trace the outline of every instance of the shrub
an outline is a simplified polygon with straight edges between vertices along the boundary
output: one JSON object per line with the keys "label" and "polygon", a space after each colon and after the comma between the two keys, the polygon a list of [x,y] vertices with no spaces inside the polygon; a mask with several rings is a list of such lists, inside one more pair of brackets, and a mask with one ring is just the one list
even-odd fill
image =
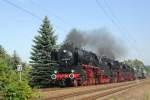
{"label": "shrub", "polygon": [[4,99],[6,100],[10,100],[11,97],[11,100],[27,100],[32,96],[32,92],[31,89],[27,83],[28,82],[23,81],[21,82],[13,82],[7,85],[4,91]]}

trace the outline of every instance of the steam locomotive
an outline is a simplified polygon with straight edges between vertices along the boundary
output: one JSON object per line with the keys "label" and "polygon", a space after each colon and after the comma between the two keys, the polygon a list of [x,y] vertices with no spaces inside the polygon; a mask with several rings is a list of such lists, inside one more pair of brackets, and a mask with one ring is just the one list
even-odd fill
{"label": "steam locomotive", "polygon": [[131,81],[136,79],[135,73],[135,70],[127,65],[116,60],[111,59],[104,56],[100,57],[95,54],[95,53],[81,49],[77,48],[72,48],[70,49],[66,48],[62,48],[54,54],[59,64],[51,75],[51,79],[52,79],[54,84],[58,86],[64,87],[67,86],[73,86],[92,85],[110,83],[116,82]]}

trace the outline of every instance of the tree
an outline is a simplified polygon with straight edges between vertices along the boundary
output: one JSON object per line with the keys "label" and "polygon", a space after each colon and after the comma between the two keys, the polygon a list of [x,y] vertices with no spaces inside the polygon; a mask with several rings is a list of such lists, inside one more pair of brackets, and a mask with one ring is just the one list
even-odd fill
{"label": "tree", "polygon": [[17,65],[21,64],[21,59],[20,58],[17,54],[15,50],[14,51],[14,52],[12,56],[12,66],[15,71],[17,69]]}
{"label": "tree", "polygon": [[25,77],[21,82],[19,79],[19,74],[14,70],[12,70],[12,67],[11,62],[13,59],[10,55],[6,54],[7,53],[3,51],[5,51],[2,47],[1,45],[0,50],[0,56],[1,54],[0,59],[0,99],[9,100],[25,100],[29,99],[32,95],[32,91],[29,85],[28,84],[28,77],[27,79],[28,71],[26,70],[25,69],[22,73],[23,77]]}
{"label": "tree", "polygon": [[4,48],[0,45],[0,57],[4,57],[5,56],[5,52]]}
{"label": "tree", "polygon": [[140,68],[144,68],[144,63],[141,61],[137,59],[133,59],[135,60],[130,60],[124,61],[125,63],[132,67]]}
{"label": "tree", "polygon": [[150,65],[146,65],[148,66],[145,66],[146,71],[150,77]]}
{"label": "tree", "polygon": [[30,85],[36,87],[46,87],[50,86],[50,73],[52,73],[55,65],[56,63],[52,58],[51,54],[54,49],[55,49],[56,43],[56,35],[55,37],[53,29],[49,22],[48,17],[45,17],[43,21],[43,23],[40,28],[38,32],[39,34],[35,37],[33,41],[34,43],[33,47],[32,45],[31,60],[30,62],[32,67],[31,74],[30,72],[31,78]]}

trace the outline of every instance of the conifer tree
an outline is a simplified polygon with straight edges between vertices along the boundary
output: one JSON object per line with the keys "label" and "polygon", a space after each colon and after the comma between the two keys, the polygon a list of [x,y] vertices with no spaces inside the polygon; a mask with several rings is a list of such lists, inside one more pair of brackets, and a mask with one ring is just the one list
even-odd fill
{"label": "conifer tree", "polygon": [[4,48],[0,45],[0,57],[4,57],[5,56],[5,52]]}
{"label": "conifer tree", "polygon": [[17,65],[21,64],[21,60],[19,56],[17,54],[15,50],[14,51],[12,56],[12,60],[11,63],[12,61],[12,66],[15,71],[17,69]]}
{"label": "conifer tree", "polygon": [[31,57],[31,61],[30,62],[32,67],[31,74],[30,73],[31,77],[30,85],[36,87],[49,87],[50,85],[50,75],[53,71],[54,67],[56,63],[55,62],[52,58],[51,54],[54,49],[56,45],[56,36],[54,35],[54,31],[48,19],[48,17],[45,17],[43,21],[43,23],[40,28],[38,32],[39,34],[35,37],[33,41],[34,43],[34,45],[32,47]]}

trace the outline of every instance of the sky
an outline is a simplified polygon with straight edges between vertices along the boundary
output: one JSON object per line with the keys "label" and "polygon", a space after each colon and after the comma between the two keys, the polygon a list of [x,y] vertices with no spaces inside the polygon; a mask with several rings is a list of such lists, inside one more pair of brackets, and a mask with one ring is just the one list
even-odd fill
{"label": "sky", "polygon": [[[61,44],[71,29],[76,28],[82,30],[92,30],[101,28],[105,28],[119,39],[121,43],[126,45],[128,52],[126,56],[122,57],[123,60],[128,59],[132,59],[136,58],[142,60],[146,65],[150,65],[150,58],[149,60],[150,54],[149,52],[150,48],[149,44],[150,42],[150,19],[149,21],[150,15],[150,0],[97,0],[98,2],[95,0],[0,0],[0,43],[6,50],[11,55],[15,49],[22,60],[28,62],[29,60],[32,44],[33,46],[33,38],[39,33],[37,32],[42,22],[43,17],[47,15],[55,31],[55,33],[58,37],[58,44]],[[5,1],[13,3],[15,7],[11,4]],[[99,6],[98,4],[99,1]]]}

